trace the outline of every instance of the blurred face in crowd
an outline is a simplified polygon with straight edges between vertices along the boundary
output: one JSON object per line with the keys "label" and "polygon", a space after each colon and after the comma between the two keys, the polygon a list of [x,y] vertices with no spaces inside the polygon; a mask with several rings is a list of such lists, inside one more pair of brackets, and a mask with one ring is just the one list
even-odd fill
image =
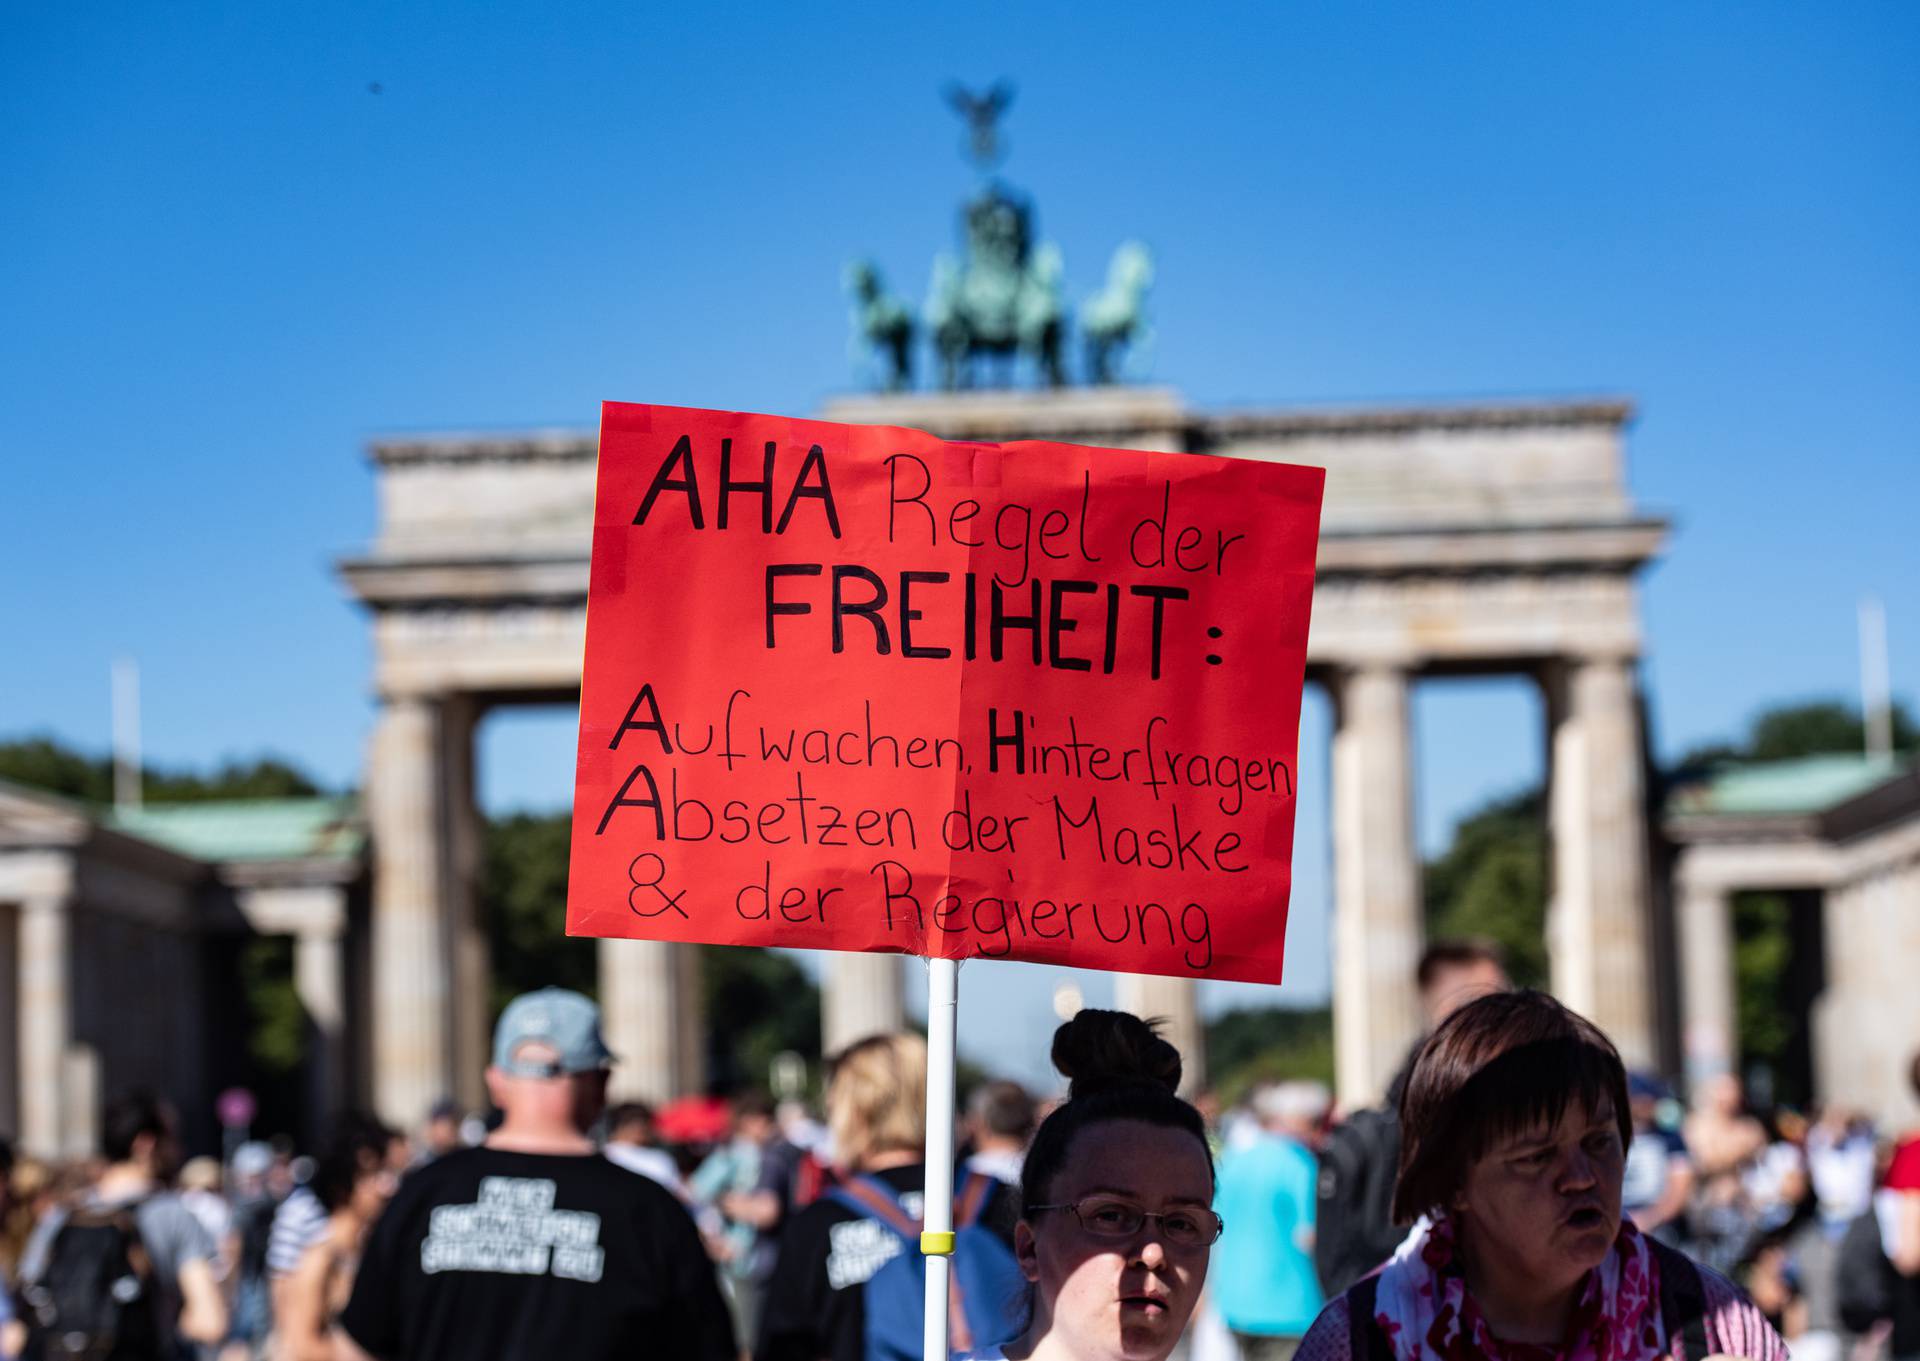
{"label": "blurred face in crowd", "polygon": [[[1078,1135],[1045,1198],[1048,1204],[1079,1208],[1036,1210],[1016,1227],[1015,1251],[1023,1272],[1036,1289],[1034,1337],[1053,1336],[1073,1355],[1128,1361],[1160,1361],[1169,1354],[1186,1326],[1205,1279],[1214,1231],[1211,1173],[1206,1152],[1190,1132],[1131,1120],[1114,1120],[1088,1127]],[[1161,1216],[1127,1226],[1142,1210]]]}
{"label": "blurred face in crowd", "polygon": [[1571,1287],[1607,1256],[1619,1229],[1625,1153],[1611,1103],[1594,1110],[1576,1101],[1568,1106],[1555,1126],[1540,1125],[1504,1138],[1473,1162],[1451,1207],[1460,1227],[1460,1242],[1470,1268],[1508,1280],[1528,1281],[1543,1291]]}
{"label": "blurred face in crowd", "polygon": [[1739,1079],[1731,1074],[1723,1074],[1712,1078],[1703,1087],[1700,1100],[1702,1108],[1720,1117],[1731,1118],[1739,1116],[1743,1109],[1743,1097]]}
{"label": "blurred face in crowd", "polygon": [[1429,1028],[1434,1028],[1462,1006],[1483,996],[1508,989],[1510,982],[1503,968],[1495,961],[1488,959],[1472,959],[1438,965],[1420,994]]}
{"label": "blurred face in crowd", "polygon": [[386,1205],[398,1183],[398,1175],[383,1163],[368,1163],[356,1179],[348,1207],[362,1223],[371,1223]]}

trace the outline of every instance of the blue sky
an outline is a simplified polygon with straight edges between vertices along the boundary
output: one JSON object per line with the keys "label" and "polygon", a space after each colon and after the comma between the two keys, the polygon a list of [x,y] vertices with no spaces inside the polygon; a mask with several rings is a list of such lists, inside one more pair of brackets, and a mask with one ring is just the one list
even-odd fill
{"label": "blue sky", "polygon": [[[1676,520],[1671,554],[1646,577],[1647,679],[1660,751],[1732,731],[1769,700],[1854,691],[1858,597],[1886,598],[1897,692],[1920,683],[1920,248],[1920,11],[1911,6],[1431,5],[743,7],[185,3],[165,6],[10,6],[0,18],[0,435],[7,474],[0,509],[0,735],[45,730],[96,749],[107,743],[110,658],[139,659],[149,758],[184,765],[274,749],[341,785],[356,780],[370,715],[367,629],[331,576],[331,562],[370,537],[375,503],[360,449],[377,432],[591,423],[603,397],[803,413],[850,384],[841,265],[867,253],[913,298],[970,182],[943,82],[1016,81],[1005,176],[1034,195],[1076,297],[1095,286],[1116,243],[1139,235],[1158,252],[1153,375],[1205,406],[1623,393],[1638,404],[1629,475],[1641,503]],[[1462,810],[1539,774],[1538,700],[1518,681],[1424,686],[1416,705],[1422,842],[1432,848]],[[552,806],[565,798],[572,752],[566,715],[507,715],[489,723],[482,754],[491,806]],[[1326,995],[1324,782],[1304,785],[1289,1000]],[[1325,771],[1326,706],[1311,698],[1303,726],[1303,776]],[[1011,992],[1042,997],[1041,971],[1000,965]]]}

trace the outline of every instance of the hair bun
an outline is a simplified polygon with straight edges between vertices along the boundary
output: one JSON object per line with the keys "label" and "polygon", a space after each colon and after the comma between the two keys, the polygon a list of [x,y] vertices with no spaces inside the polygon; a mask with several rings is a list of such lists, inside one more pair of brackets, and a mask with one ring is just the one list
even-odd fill
{"label": "hair bun", "polygon": [[1160,1086],[1170,1093],[1177,1091],[1183,1069],[1179,1050],[1158,1034],[1159,1020],[1148,1021],[1122,1011],[1085,1009],[1055,1031],[1050,1058],[1058,1071],[1069,1080],[1069,1100],[1103,1089],[1134,1085]]}

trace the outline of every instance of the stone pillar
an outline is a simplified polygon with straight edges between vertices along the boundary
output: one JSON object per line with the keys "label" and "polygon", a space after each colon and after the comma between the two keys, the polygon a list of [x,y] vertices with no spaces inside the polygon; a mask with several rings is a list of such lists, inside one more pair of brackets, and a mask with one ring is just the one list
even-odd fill
{"label": "stone pillar", "polygon": [[19,911],[12,903],[0,903],[0,1017],[12,1022],[13,1034],[0,1036],[0,1131],[18,1132],[22,1129],[20,1107],[21,1091],[19,1018],[20,1014]]}
{"label": "stone pillar", "polygon": [[1119,974],[1114,978],[1117,1008],[1147,1019],[1160,1018],[1166,1023],[1161,1034],[1180,1051],[1182,1058],[1181,1095],[1190,1098],[1205,1087],[1207,1075],[1205,1033],[1198,1010],[1196,988],[1192,979],[1169,976]]}
{"label": "stone pillar", "polygon": [[1413,823],[1413,784],[1408,679],[1403,669],[1371,664],[1341,672],[1333,682],[1336,726],[1332,740],[1332,802],[1335,867],[1334,1008],[1336,1083],[1340,1102],[1351,1109],[1378,1101],[1422,1029],[1415,976],[1424,936],[1423,909]]}
{"label": "stone pillar", "polygon": [[300,932],[294,940],[294,989],[310,1026],[309,1070],[308,1074],[311,1117],[315,1128],[322,1128],[347,1105],[345,1023],[345,970],[340,927],[330,929],[318,928]]}
{"label": "stone pillar", "polygon": [[829,1057],[854,1042],[876,1033],[901,1030],[906,1025],[905,992],[902,957],[894,954],[834,952],[827,956],[826,973],[822,986],[823,1052]]}
{"label": "stone pillar", "polygon": [[484,1070],[490,1059],[491,953],[479,906],[479,888],[484,856],[484,824],[478,804],[475,741],[480,709],[471,696],[455,695],[441,702],[441,728],[446,867],[444,899],[452,981],[451,1008],[453,1075],[448,1091],[467,1111],[485,1106]]}
{"label": "stone pillar", "polygon": [[387,702],[374,736],[365,794],[374,854],[372,930],[373,939],[375,1100],[381,1118],[401,1129],[413,1129],[434,1101],[453,1091],[453,1043],[451,1021],[451,958],[446,905],[448,886],[442,721],[438,703],[419,697],[398,697]]}
{"label": "stone pillar", "polygon": [[72,1024],[69,900],[62,896],[27,900],[19,909],[17,1005],[20,1141],[26,1150],[41,1157],[67,1156],[66,1107],[67,1060]]}
{"label": "stone pillar", "polygon": [[1691,1092],[1706,1080],[1734,1070],[1736,1058],[1735,1045],[1736,1025],[1731,905],[1728,893],[1716,886],[1688,883],[1683,870],[1678,879],[1675,929],[1682,999],[1682,1047],[1686,1081]]}
{"label": "stone pillar", "polygon": [[702,1093],[705,1083],[704,1058],[705,1030],[694,947],[673,942],[606,938],[598,942],[599,986],[604,1037],[618,1059],[610,1089],[617,1098],[637,1097],[657,1104],[678,1096]]}
{"label": "stone pillar", "polygon": [[1553,992],[1567,1005],[1599,1025],[1615,1043],[1628,1067],[1651,1068],[1656,1060],[1653,1029],[1650,895],[1643,762],[1634,663],[1625,657],[1577,657],[1552,665],[1545,685],[1551,736],[1550,812],[1553,887],[1546,926]]}
{"label": "stone pillar", "polygon": [[1920,1114],[1908,1077],[1920,1024],[1920,988],[1915,988],[1911,964],[1920,952],[1920,858],[1859,874],[1828,890],[1823,911],[1827,984],[1814,1006],[1816,1100],[1841,1102],[1867,1112],[1884,1130],[1911,1127]]}

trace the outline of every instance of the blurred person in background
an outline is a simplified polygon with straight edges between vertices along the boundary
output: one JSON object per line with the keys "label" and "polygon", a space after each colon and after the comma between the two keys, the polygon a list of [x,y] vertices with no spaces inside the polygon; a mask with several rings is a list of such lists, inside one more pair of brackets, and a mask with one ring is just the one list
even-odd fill
{"label": "blurred person in background", "polygon": [[309,1186],[327,1216],[324,1236],[306,1250],[283,1291],[284,1311],[277,1323],[275,1353],[277,1361],[333,1361],[346,1354],[336,1346],[336,1320],[351,1295],[366,1233],[395,1190],[399,1178],[390,1164],[390,1152],[397,1135],[369,1116],[346,1120],[317,1160]]}
{"label": "blurred person in background", "polygon": [[755,1337],[764,1284],[771,1272],[771,1252],[764,1263],[757,1249],[763,1200],[753,1194],[761,1187],[767,1152],[779,1138],[772,1099],[763,1092],[745,1092],[730,1101],[730,1138],[711,1152],[689,1180],[688,1191],[708,1215],[703,1228],[709,1235],[709,1248],[721,1266],[739,1337]]}
{"label": "blurred person in background", "polygon": [[223,1287],[223,1295],[231,1297],[230,1283],[238,1255],[238,1246],[234,1231],[234,1216],[230,1203],[223,1190],[223,1172],[218,1160],[208,1156],[199,1156],[188,1160],[180,1169],[175,1184],[182,1202],[206,1230],[216,1249],[213,1266],[215,1278]]}
{"label": "blurred person in background", "polygon": [[1019,1183],[1026,1150],[1037,1124],[1034,1099],[1019,1083],[1007,1080],[990,1080],[979,1085],[968,1100],[965,1128],[972,1150],[965,1165],[1013,1186]]}
{"label": "blurred person in background", "polygon": [[503,1118],[481,1145],[458,1150],[408,1173],[367,1237],[351,1297],[340,1317],[339,1354],[351,1359],[367,1353],[386,1361],[460,1361],[477,1356],[514,1361],[633,1361],[730,1361],[736,1355],[731,1322],[710,1263],[685,1208],[660,1186],[611,1163],[587,1134],[604,1112],[612,1055],[602,1039],[598,1006],[579,993],[548,987],[513,999],[497,1021],[486,1087]]}
{"label": "blurred person in background", "polygon": [[1684,1138],[1662,1115],[1672,1096],[1658,1079],[1642,1073],[1631,1073],[1627,1079],[1633,1134],[1627,1152],[1622,1191],[1623,1208],[1640,1230],[1674,1247],[1681,1246],[1686,1212],[1694,1186],[1693,1167]]}
{"label": "blurred person in background", "polygon": [[441,1098],[430,1107],[422,1127],[419,1142],[420,1160],[424,1162],[439,1158],[466,1146],[463,1130],[465,1113],[453,1098]]}
{"label": "blurred person in background", "polygon": [[[308,1173],[294,1184],[277,1206],[270,1227],[265,1259],[270,1287],[270,1304],[275,1321],[284,1316],[287,1307],[286,1287],[309,1250],[328,1236],[328,1212],[311,1186],[312,1160],[287,1158],[277,1149],[275,1170],[269,1173],[270,1185],[275,1175],[290,1175],[294,1167],[305,1165]],[[411,1162],[411,1151],[404,1135],[361,1113],[347,1112],[337,1117],[326,1141],[330,1147],[352,1138],[357,1131],[385,1142],[390,1169],[405,1170]]]}
{"label": "blurred person in background", "polygon": [[[919,1222],[924,1207],[927,1062],[926,1041],[911,1033],[888,1033],[859,1040],[831,1060],[826,1099],[829,1139],[842,1190],[852,1184],[866,1200],[861,1209],[832,1193],[793,1215],[783,1232],[765,1300],[756,1355],[760,1361],[867,1361],[870,1281],[910,1247],[903,1224]],[[1002,1239],[1011,1281],[1014,1197],[994,1179],[980,1177],[980,1186],[989,1188],[980,1220]],[[904,1311],[912,1280],[890,1271],[882,1286],[897,1284],[897,1293],[884,1298]],[[995,1342],[1014,1331],[1007,1319]],[[975,1307],[992,1308],[997,1301],[974,1301]],[[963,1220],[956,1201],[955,1226]]]}
{"label": "blurred person in background", "polygon": [[65,1350],[105,1356],[161,1355],[194,1344],[213,1346],[226,1338],[228,1312],[214,1273],[216,1244],[180,1198],[165,1189],[176,1165],[178,1148],[172,1112],[153,1095],[141,1091],[110,1102],[103,1115],[100,1144],[107,1164],[71,1205],[54,1207],[35,1228],[20,1262],[18,1294],[30,1349],[44,1349],[48,1338],[60,1338]]}
{"label": "blurred person in background", "polygon": [[1326,1307],[1301,1346],[1303,1361],[1345,1361],[1357,1357],[1431,1358],[1484,1357],[1555,1361],[1650,1361],[1657,1357],[1745,1356],[1755,1361],[1785,1361],[1787,1349],[1756,1307],[1722,1276],[1639,1232],[1622,1212],[1621,1193],[1631,1122],[1626,1075],[1616,1049],[1596,1027],[1541,992],[1519,991],[1482,996],[1445,1019],[1420,1048],[1402,1096],[1401,1124],[1405,1137],[1394,1193],[1394,1216],[1414,1229],[1383,1270],[1364,1279]]}
{"label": "blurred person in background", "polygon": [[272,1329],[271,1291],[266,1261],[272,1222],[277,1203],[268,1181],[275,1160],[271,1147],[263,1142],[249,1141],[234,1149],[228,1176],[237,1250],[231,1302],[232,1309],[225,1361],[241,1361],[263,1347]]}
{"label": "blurred person in background", "polygon": [[[1393,1187],[1399,1163],[1401,1136],[1398,1114],[1403,1087],[1420,1045],[1416,1044],[1390,1083],[1382,1106],[1353,1112],[1330,1131],[1320,1150],[1315,1263],[1324,1294],[1336,1295],[1386,1260],[1404,1237],[1391,1212]],[[1414,980],[1428,1032],[1440,1025],[1457,1008],[1480,997],[1510,988],[1503,950],[1494,941],[1478,938],[1432,940],[1423,951]]]}
{"label": "blurred person in background", "polygon": [[688,1192],[682,1180],[679,1168],[672,1155],[659,1146],[654,1110],[644,1102],[632,1101],[613,1106],[606,1118],[606,1136],[603,1151],[608,1158],[630,1171],[650,1178],[684,1201],[688,1199]]}
{"label": "blurred person in background", "polygon": [[1260,1087],[1252,1101],[1261,1131],[1250,1145],[1228,1149],[1220,1162],[1215,1206],[1221,1218],[1235,1230],[1219,1244],[1213,1271],[1212,1298],[1240,1347],[1244,1361],[1289,1361],[1324,1303],[1313,1264],[1317,1162],[1313,1149],[1332,1103],[1324,1084],[1294,1080]]}

